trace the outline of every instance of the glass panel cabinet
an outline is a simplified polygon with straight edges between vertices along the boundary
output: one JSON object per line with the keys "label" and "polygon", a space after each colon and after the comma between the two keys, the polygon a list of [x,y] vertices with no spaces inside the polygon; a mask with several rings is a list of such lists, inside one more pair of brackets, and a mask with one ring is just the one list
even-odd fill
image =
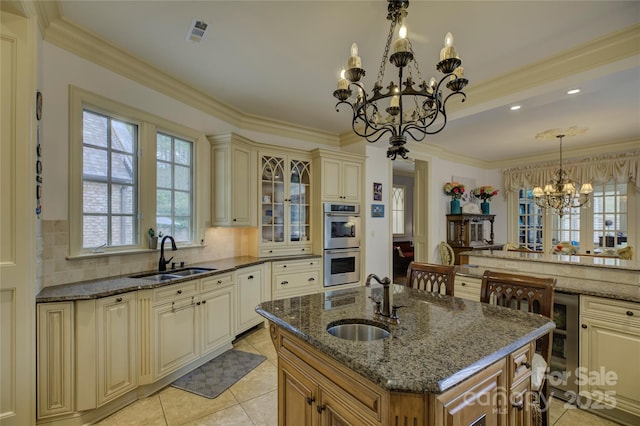
{"label": "glass panel cabinet", "polygon": [[263,153],[260,158],[260,207],[261,216],[260,220],[261,256],[275,255],[280,254],[311,253],[310,205],[311,199],[311,162],[307,160]]}

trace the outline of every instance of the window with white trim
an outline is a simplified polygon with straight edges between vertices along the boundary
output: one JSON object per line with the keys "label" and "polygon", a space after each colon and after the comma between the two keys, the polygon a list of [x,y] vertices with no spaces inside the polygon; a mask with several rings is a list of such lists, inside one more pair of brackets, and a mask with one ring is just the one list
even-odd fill
{"label": "window with white trim", "polygon": [[392,231],[394,235],[404,235],[406,231],[405,226],[405,186],[401,185],[393,185],[392,190]]}
{"label": "window with white trim", "polygon": [[618,183],[612,181],[605,184],[599,184],[593,185],[594,189],[592,202],[593,208],[593,230],[592,239],[594,249],[599,250],[610,248],[615,248],[627,245],[628,231],[628,204],[627,183]]}
{"label": "window with white trim", "polygon": [[86,249],[104,246],[113,247],[123,247],[137,244],[138,238],[138,212],[137,197],[138,179],[137,174],[138,124],[116,119],[110,116],[85,109],[83,113],[83,121],[82,216],[82,247]]}
{"label": "window with white trim", "polygon": [[580,218],[581,212],[585,210],[581,208],[571,208],[564,213],[562,217],[556,214],[552,214],[552,244],[555,245],[562,243],[568,243],[580,250],[581,235],[581,230],[580,226],[581,222]]}
{"label": "window with white trim", "polygon": [[70,258],[102,253],[132,252],[149,249],[148,230],[153,227],[157,234],[172,235],[182,246],[198,242],[198,217],[203,213],[196,209],[198,182],[204,183],[197,173],[198,141],[205,137],[201,133],[156,116],[72,86],[69,92],[70,114],[70,131],[69,252]]}
{"label": "window with white trim", "polygon": [[543,235],[543,218],[542,209],[536,205],[532,194],[533,188],[521,189],[518,193],[518,226],[517,230],[518,236],[517,240],[519,245],[534,251],[542,251],[544,242]]}
{"label": "window with white trim", "polygon": [[165,235],[172,235],[176,242],[187,242],[191,240],[193,232],[193,184],[193,142],[182,139],[162,133],[157,133],[156,152],[157,161],[156,168],[156,218],[157,230]]}

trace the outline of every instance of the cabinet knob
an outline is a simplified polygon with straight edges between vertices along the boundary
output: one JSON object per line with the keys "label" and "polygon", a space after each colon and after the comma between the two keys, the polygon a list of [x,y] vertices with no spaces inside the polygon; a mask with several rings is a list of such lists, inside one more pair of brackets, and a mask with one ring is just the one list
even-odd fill
{"label": "cabinet knob", "polygon": [[462,281],[461,286],[466,286],[466,284],[467,283],[463,282]]}
{"label": "cabinet knob", "polygon": [[626,311],[626,315],[628,316],[632,316],[634,315],[633,311]]}
{"label": "cabinet knob", "polygon": [[288,265],[283,265],[283,268],[286,268],[287,266]]}
{"label": "cabinet knob", "polygon": [[306,250],[303,248],[300,250],[304,252]]}
{"label": "cabinet knob", "polygon": [[222,280],[218,280],[217,283],[218,284],[222,284]]}
{"label": "cabinet knob", "polygon": [[206,304],[207,302],[208,301],[204,300],[203,299],[202,304]]}
{"label": "cabinet knob", "polygon": [[116,297],[116,301],[117,303],[122,302],[123,298],[122,300],[122,297],[118,297],[117,299]]}
{"label": "cabinet knob", "polygon": [[581,326],[583,329],[587,329],[587,325],[586,324],[582,324]]}
{"label": "cabinet knob", "polygon": [[512,403],[512,407],[517,408],[515,409],[522,410],[524,407],[524,401],[521,397],[519,401],[513,401]]}
{"label": "cabinet knob", "polygon": [[315,397],[307,397],[306,400],[308,405],[312,405],[315,401]]}
{"label": "cabinet knob", "polygon": [[238,220],[234,218],[233,221],[234,222],[236,222]]}
{"label": "cabinet knob", "polygon": [[288,281],[283,281],[282,280],[281,285],[287,285],[288,283]]}
{"label": "cabinet knob", "polygon": [[248,276],[249,281],[250,280],[255,278],[253,277],[255,276],[252,275]]}
{"label": "cabinet knob", "polygon": [[315,278],[311,277],[307,280],[310,282],[316,281],[315,280]]}
{"label": "cabinet knob", "polygon": [[318,405],[317,407],[317,411],[320,415],[326,408],[326,406],[324,405]]}
{"label": "cabinet knob", "polygon": [[195,304],[199,306],[201,303],[202,302],[198,302]]}
{"label": "cabinet knob", "polygon": [[180,289],[179,291],[178,289],[176,293],[179,295],[182,294],[182,290]]}

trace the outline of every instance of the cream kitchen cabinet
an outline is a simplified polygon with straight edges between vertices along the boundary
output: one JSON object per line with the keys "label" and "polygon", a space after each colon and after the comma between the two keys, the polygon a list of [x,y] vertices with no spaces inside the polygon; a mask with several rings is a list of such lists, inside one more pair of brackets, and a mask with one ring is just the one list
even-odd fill
{"label": "cream kitchen cabinet", "polygon": [[224,275],[208,277],[201,280],[201,294],[197,303],[200,318],[202,343],[200,356],[203,356],[210,353],[223,346],[231,344],[235,336],[234,332],[235,326],[235,314],[234,309],[236,297],[233,274],[224,274]]}
{"label": "cream kitchen cabinet", "polygon": [[236,314],[237,322],[235,333],[239,334],[256,325],[264,322],[264,318],[256,313],[255,309],[257,305],[266,300],[270,299],[270,288],[265,285],[266,278],[263,265],[244,268],[236,272],[236,278],[237,300],[236,306],[237,316]]}
{"label": "cream kitchen cabinet", "polygon": [[637,360],[640,355],[640,304],[637,303],[580,295],[580,364],[583,380],[580,380],[580,394],[581,404],[586,408],[600,409],[598,411],[619,421],[631,424],[638,424],[640,419],[640,373]]}
{"label": "cream kitchen cabinet", "polygon": [[334,201],[354,203],[360,203],[362,199],[363,165],[362,157],[357,155],[343,152],[335,152],[317,149],[312,152],[314,160],[314,167],[321,172],[317,181],[319,185],[321,201]]}
{"label": "cream kitchen cabinet", "polygon": [[322,284],[320,262],[319,258],[310,259],[272,262],[272,298],[277,299],[314,293],[322,291]]}
{"label": "cream kitchen cabinet", "polygon": [[99,407],[136,388],[138,384],[136,315],[137,311],[137,295],[135,291],[123,294],[102,298],[95,300],[83,300],[76,302],[76,321],[77,355],[76,359],[77,381],[76,411],[82,411]]}
{"label": "cream kitchen cabinet", "polygon": [[208,137],[211,144],[212,193],[211,198],[212,202],[211,211],[213,226],[240,227],[257,226],[257,187],[256,183],[257,179],[256,167],[257,163],[257,151],[251,142],[238,135],[229,133],[222,135]]}
{"label": "cream kitchen cabinet", "polygon": [[454,291],[454,295],[457,297],[464,298],[469,300],[478,301],[480,300],[480,296],[481,284],[482,280],[478,278],[474,278],[460,275],[456,275],[455,280]]}
{"label": "cream kitchen cabinet", "polygon": [[172,285],[153,290],[155,302],[152,311],[152,338],[153,378],[156,380],[199,358],[200,350],[199,351],[200,340],[198,334],[198,313],[197,309],[198,287],[198,279],[184,283]]}
{"label": "cream kitchen cabinet", "polygon": [[259,215],[260,248],[259,253],[260,257],[311,253],[311,195],[312,188],[311,159],[301,152],[291,153],[263,151],[260,153],[259,170],[259,198],[260,202]]}
{"label": "cream kitchen cabinet", "polygon": [[74,302],[60,302],[58,303],[43,303],[37,305],[37,346],[38,350],[37,359],[37,418],[41,419],[72,412],[75,406],[74,401],[75,394],[74,353],[75,340],[73,331],[75,323],[74,318]]}

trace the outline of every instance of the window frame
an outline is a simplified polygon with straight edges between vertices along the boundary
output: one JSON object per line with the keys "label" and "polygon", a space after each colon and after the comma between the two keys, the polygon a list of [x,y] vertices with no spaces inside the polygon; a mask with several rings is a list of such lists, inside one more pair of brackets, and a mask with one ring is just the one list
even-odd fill
{"label": "window frame", "polygon": [[[400,237],[406,235],[406,218],[407,214],[406,207],[406,197],[407,193],[406,189],[406,185],[400,184],[392,184],[391,201],[391,212],[392,216],[391,220],[392,234],[393,237]],[[395,192],[396,188],[402,189],[403,195],[402,211],[403,215],[403,227],[402,232],[398,233],[392,232],[395,224],[395,219],[396,211],[400,211],[395,209]]]}
{"label": "window frame", "polygon": [[[640,240],[638,240],[638,231],[640,228],[640,195],[633,182],[626,182],[627,186],[627,246],[637,247]],[[580,252],[585,254],[587,250],[593,255],[595,247],[593,242],[594,228],[594,214],[593,199],[591,195],[589,202],[584,206],[579,208],[580,216]],[[508,199],[509,218],[507,234],[508,236],[508,241],[515,242],[519,241],[519,199],[518,192],[508,192]],[[552,213],[547,213],[543,211],[543,224],[542,228],[543,234],[543,253],[550,253],[554,247],[552,241],[552,233],[553,219],[556,215]],[[601,183],[596,183],[593,188],[604,185]]]}
{"label": "window frame", "polygon": [[[202,193],[207,184],[199,171],[205,167],[206,156],[200,155],[206,136],[202,133],[144,111],[70,85],[69,90],[69,196],[68,204],[69,230],[69,252],[68,259],[86,257],[151,251],[148,246],[147,229],[156,227],[156,134],[162,133],[193,142],[193,186],[192,191],[193,219],[192,241],[177,244],[181,246],[199,245],[203,227],[201,220],[205,216],[206,195]],[[82,239],[83,197],[83,113],[85,109],[138,125],[137,210],[137,243],[130,246],[105,247],[98,250],[83,247]]]}

